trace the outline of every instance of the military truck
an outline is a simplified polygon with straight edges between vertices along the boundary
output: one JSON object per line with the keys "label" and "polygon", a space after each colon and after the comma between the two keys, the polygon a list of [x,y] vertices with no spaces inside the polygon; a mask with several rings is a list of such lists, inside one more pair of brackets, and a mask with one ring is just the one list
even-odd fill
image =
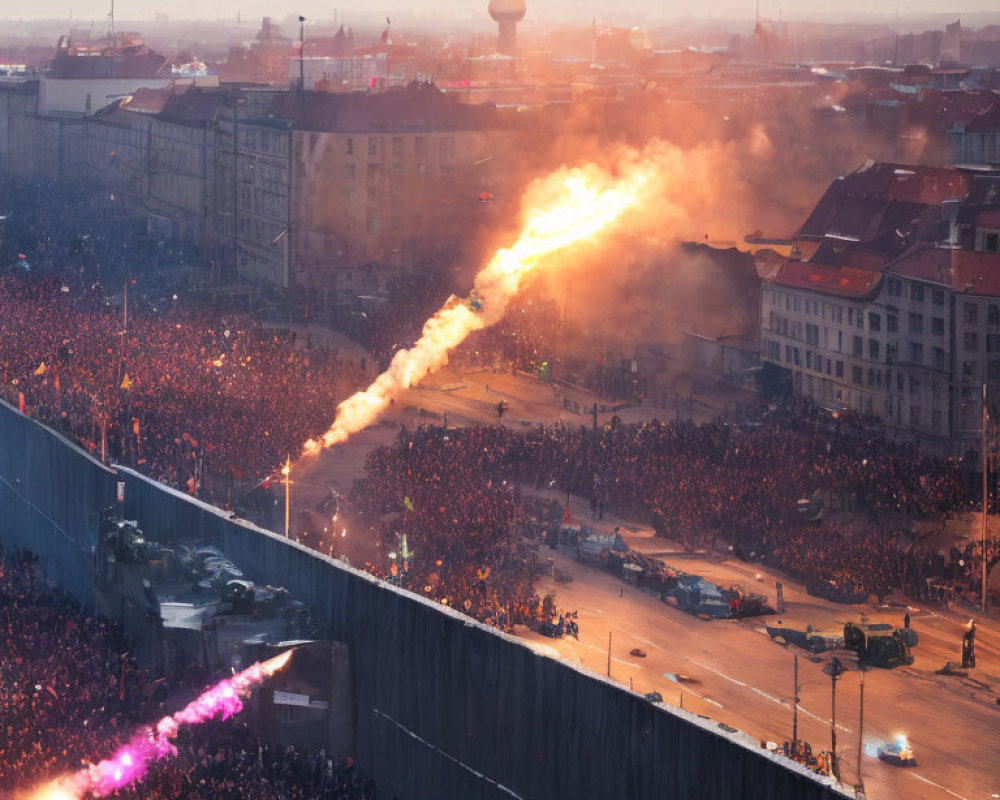
{"label": "military truck", "polygon": [[844,649],[853,650],[857,655],[859,661],[862,665],[887,668],[913,664],[914,659],[910,650],[918,644],[918,634],[910,628],[894,629],[888,625],[873,625],[862,627],[848,621],[844,627]]}
{"label": "military truck", "polygon": [[846,622],[843,629],[843,634],[815,631],[810,627],[803,629],[767,624],[766,629],[770,637],[797,646],[815,653],[846,649],[855,652],[861,665],[888,668],[913,664],[912,648],[918,644],[918,634],[911,629],[894,629],[887,624],[858,625],[852,622]]}

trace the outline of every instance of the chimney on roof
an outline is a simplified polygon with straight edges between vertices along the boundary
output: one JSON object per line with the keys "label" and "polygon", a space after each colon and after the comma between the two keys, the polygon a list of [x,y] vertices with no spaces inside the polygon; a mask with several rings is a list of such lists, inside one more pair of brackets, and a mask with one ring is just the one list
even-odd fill
{"label": "chimney on roof", "polygon": [[939,247],[946,249],[960,249],[958,238],[958,215],[961,208],[961,200],[954,198],[943,200],[941,206],[941,219],[942,223],[947,224],[947,238],[943,241],[939,243]]}

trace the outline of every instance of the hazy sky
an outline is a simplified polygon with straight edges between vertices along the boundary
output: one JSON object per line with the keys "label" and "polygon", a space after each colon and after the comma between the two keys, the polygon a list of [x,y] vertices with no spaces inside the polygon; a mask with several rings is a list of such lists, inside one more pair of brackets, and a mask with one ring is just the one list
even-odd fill
{"label": "hazy sky", "polygon": [[[294,0],[283,2],[272,0],[217,0],[207,3],[203,0],[115,0],[115,14],[117,19],[151,19],[155,12],[162,12],[172,19],[195,18],[210,19],[235,17],[238,9],[244,22],[268,15],[278,19],[298,12],[315,19],[332,18],[335,7],[360,23],[372,23],[394,12],[401,18],[430,18],[434,13],[462,20],[487,19],[485,10],[488,0],[422,0],[378,0],[374,3],[356,0]],[[528,17],[548,21],[589,19],[594,14],[621,21],[625,16],[649,22],[679,16],[716,17],[753,17],[753,0],[616,0],[528,0]],[[761,16],[777,18],[780,10],[785,18],[801,18],[816,14],[870,13],[892,15],[898,10],[902,13],[956,13],[954,0],[822,0],[761,0]],[[0,19],[70,19],[96,22],[107,17],[111,0],[37,0],[17,2],[11,1],[0,5]],[[967,0],[969,10],[996,10],[996,0]]]}

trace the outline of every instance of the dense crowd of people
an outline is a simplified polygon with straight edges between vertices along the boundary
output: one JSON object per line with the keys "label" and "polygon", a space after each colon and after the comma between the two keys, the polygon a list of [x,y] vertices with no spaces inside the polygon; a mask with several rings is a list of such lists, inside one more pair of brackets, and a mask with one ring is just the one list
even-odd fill
{"label": "dense crowd of people", "polygon": [[[902,518],[927,518],[973,505],[978,491],[953,461],[930,458],[913,446],[889,443],[864,426],[819,419],[813,412],[779,414],[757,425],[672,423],[612,424],[598,430],[558,426],[523,432],[489,429],[407,432],[396,446],[371,454],[364,505],[372,513],[403,509],[401,525],[422,557],[395,569],[440,599],[476,609],[481,616],[522,597],[528,580],[523,554],[504,558],[520,513],[513,496],[516,484],[553,487],[592,498],[593,509],[650,521],[660,533],[694,549],[730,543],[738,555],[772,561],[808,582],[831,581],[854,593],[886,591],[935,568],[898,559],[898,526]],[[170,300],[131,314],[125,331],[123,309],[108,304],[100,287],[89,282],[114,275],[152,241],[117,235],[111,195],[72,204],[41,186],[20,189],[37,214],[11,216],[0,235],[0,256],[11,266],[0,280],[0,387],[6,399],[68,434],[94,453],[135,466],[156,479],[219,502],[236,501],[306,441],[328,427],[338,401],[367,384],[366,367],[383,368],[398,349],[413,342],[448,290],[440,282],[400,279],[390,298],[362,298],[344,310],[339,324],[369,349],[371,365],[354,364],[325,349],[297,349],[290,337],[266,330],[247,314],[216,315]],[[560,337],[557,315],[551,305],[524,303],[493,328],[476,333],[451,357],[462,365],[539,367]],[[805,522],[796,501],[819,493],[827,507],[849,512],[850,522]],[[611,366],[597,361],[584,373],[624,380]],[[971,573],[976,554],[969,554],[960,573]],[[637,387],[615,384],[613,394],[626,395]]]}
{"label": "dense crowd of people", "polygon": [[0,212],[0,267],[41,274],[62,272],[70,265],[75,277],[81,281],[103,280],[114,284],[140,259],[155,262],[160,257],[165,257],[167,245],[146,235],[145,226],[134,218],[128,220],[113,192],[95,192],[46,179],[23,180],[0,177],[0,197],[4,197],[4,205]]}
{"label": "dense crowd of people", "polygon": [[[31,558],[23,553],[6,553],[0,560],[0,757],[0,786],[15,791],[29,788],[107,756],[134,734],[137,727],[160,719],[169,701],[162,684],[134,665],[120,630],[108,621],[86,614],[61,592],[39,577]],[[323,752],[302,754],[292,749],[271,753],[238,718],[182,729],[176,741],[178,756],[154,764],[142,783],[110,795],[125,800],[136,798],[178,798],[280,800],[363,800],[374,797],[374,785],[357,771],[350,759],[336,763]],[[193,665],[178,688],[198,689],[206,684],[208,676]]]}
{"label": "dense crowd of people", "polygon": [[[529,466],[536,471],[521,476],[540,482],[556,480],[562,489],[593,496],[626,517],[647,517],[660,533],[693,548],[709,546],[720,539],[731,544],[737,554],[767,558],[807,579],[850,575],[869,593],[899,583],[899,571],[893,568],[895,539],[880,533],[881,527],[904,517],[924,517],[973,504],[972,484],[954,462],[925,456],[912,446],[889,443],[862,428],[843,427],[835,432],[820,431],[800,416],[781,416],[755,426],[737,426],[719,422],[698,426],[689,422],[607,426],[599,430],[559,428],[543,430],[530,444]],[[828,507],[853,510],[880,524],[857,522],[850,536],[821,521],[807,528],[797,502],[820,492]]]}
{"label": "dense crowd of people", "polygon": [[6,555],[0,565],[0,680],[0,786],[22,789],[52,775],[79,767],[82,761],[106,750],[109,742],[118,742],[139,719],[149,719],[157,710],[152,692],[142,693],[137,673],[131,669],[119,630],[106,621],[82,613],[62,593],[39,578],[30,560],[22,555]]}
{"label": "dense crowd of people", "polygon": [[178,752],[175,758],[154,763],[144,780],[111,795],[119,800],[174,800],[179,797],[195,800],[368,800],[374,797],[374,783],[358,771],[351,758],[335,761],[323,751],[302,753],[289,746],[286,750],[273,752],[258,740],[244,724],[233,720],[204,722],[195,729],[183,729],[175,742]]}
{"label": "dense crowd of people", "polygon": [[234,314],[218,317],[196,308],[171,307],[130,314],[126,331],[123,313],[106,305],[100,295],[65,292],[59,280],[0,277],[0,359],[5,397],[75,438],[92,452],[125,462],[166,483],[194,490],[201,483],[205,493],[222,503],[236,481],[264,477],[278,467],[288,453],[297,453],[305,440],[327,429],[337,403],[365,383],[360,366],[325,349],[297,350],[290,338],[265,329],[248,316]]}
{"label": "dense crowd of people", "polygon": [[[380,512],[403,508],[407,496],[416,507],[406,515],[412,541],[419,538],[423,564],[429,554],[453,564],[459,551],[474,567],[490,566],[499,584],[503,566],[489,548],[477,552],[480,542],[496,548],[513,529],[515,485],[554,488],[591,498],[594,510],[608,508],[624,518],[649,520],[658,532],[692,549],[730,546],[738,556],[764,560],[808,582],[830,582],[848,595],[886,594],[903,583],[902,532],[909,530],[907,521],[975,507],[977,482],[953,460],[927,456],[911,445],[888,442],[864,426],[844,421],[827,426],[801,413],[777,413],[749,424],[670,422],[623,424],[616,420],[599,429],[563,425],[519,431],[497,427],[455,429],[427,428],[402,433],[398,442],[371,454],[366,475],[365,501]],[[809,520],[799,507],[802,498],[817,498],[826,516]]]}
{"label": "dense crowd of people", "polygon": [[[508,436],[503,428],[479,427],[453,431],[440,427],[423,427],[403,433],[392,446],[375,449],[368,457],[365,478],[356,491],[357,508],[380,529],[387,551],[395,551],[398,563],[389,564],[387,577],[435,599],[482,619],[511,615],[513,606],[531,596],[534,563],[533,552],[524,545],[516,511],[521,500],[519,487],[502,477],[496,469],[497,450],[503,448]],[[418,555],[410,560],[399,546],[405,534],[407,549]],[[385,569],[384,565],[372,565],[373,572]]]}

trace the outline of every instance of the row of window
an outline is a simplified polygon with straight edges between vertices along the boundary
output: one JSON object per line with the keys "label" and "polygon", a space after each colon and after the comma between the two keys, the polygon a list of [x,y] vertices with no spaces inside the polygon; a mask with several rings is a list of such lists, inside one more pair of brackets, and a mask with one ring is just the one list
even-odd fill
{"label": "row of window", "polygon": [[[838,353],[845,352],[843,331],[835,331],[809,323],[803,324],[781,316],[772,310],[769,321],[769,328],[772,332]],[[864,336],[852,335],[850,354],[857,358],[865,358]],[[880,360],[882,356],[882,344],[879,339],[868,338],[868,359]],[[907,353],[910,361],[923,364],[923,344],[911,342]],[[923,330],[922,314],[910,314],[910,329],[912,333],[921,334]],[[888,342],[885,349],[886,359],[891,362],[898,358],[898,343]],[[944,368],[944,347],[935,347],[933,367]],[[938,336],[943,336],[944,319],[935,317],[932,322],[932,332]],[[891,333],[898,333],[898,318],[890,313],[887,317],[887,330]],[[978,335],[966,333],[966,346],[974,351],[978,348]],[[879,314],[871,313],[874,321],[869,327],[876,332],[881,330],[881,318]],[[1000,335],[990,337],[994,347],[1000,348]]]}
{"label": "row of window", "polygon": [[[454,138],[450,136],[444,136],[438,140],[438,156],[442,162],[447,163],[453,160],[455,151]],[[366,144],[368,157],[377,158],[382,157],[384,146],[384,136],[368,136]],[[413,155],[419,160],[426,159],[429,151],[427,136],[417,136],[412,139],[413,145]],[[401,160],[405,154],[405,139],[401,136],[392,136],[390,142],[390,150],[393,160]],[[356,155],[355,137],[345,137],[344,142],[344,153],[349,156]],[[314,150],[319,137],[315,133],[310,141],[310,155]]]}
{"label": "row of window", "polygon": [[[820,346],[820,327],[807,322],[804,327],[804,339],[802,323],[791,321],[771,312],[770,330],[780,335],[804,341],[813,346]],[[920,342],[908,342],[905,354],[909,363],[924,365],[924,344]],[[979,354],[981,341],[979,332],[967,331],[962,335],[963,352]],[[838,353],[844,352],[843,332],[837,330],[835,341],[829,342],[829,330],[823,327],[822,346]],[[908,321],[910,334],[919,335],[924,334],[923,315],[910,312]],[[879,339],[868,338],[867,359],[877,361],[882,358],[882,344]],[[943,347],[931,347],[931,366],[936,369],[945,369],[945,352]],[[854,334],[851,338],[851,355],[856,358],[865,358],[864,338]],[[1000,334],[986,334],[985,342],[987,354],[1000,353]],[[886,360],[891,363],[898,359],[898,343],[888,342],[885,348]],[[944,319],[935,316],[932,320],[931,332],[934,337],[943,337]],[[898,330],[894,315],[889,315],[891,333]],[[965,375],[972,375],[965,370]]]}
{"label": "row of window", "polygon": [[[780,343],[773,341],[765,341],[765,351],[768,359],[777,364],[783,363],[840,378],[844,378],[844,361],[834,360],[807,349],[803,350],[792,345],[785,345],[783,356]],[[959,377],[965,383],[981,381],[979,360],[962,360]],[[916,342],[909,342],[906,362],[915,365],[925,365],[925,356],[923,344]],[[1000,359],[989,359],[986,364],[986,379],[990,382],[1000,381]],[[931,348],[931,363],[927,365],[939,370],[945,370],[945,353],[943,348]],[[853,365],[852,370],[852,381],[857,385],[865,385],[863,365]],[[881,386],[881,370],[868,368],[868,386]],[[889,364],[897,362],[898,355],[896,343],[888,343],[887,348],[887,360]],[[876,340],[869,340],[869,355],[872,360],[878,360],[879,344]],[[911,393],[919,387],[917,379],[910,378]],[[902,374],[897,372],[898,391],[902,392]],[[860,346],[861,337],[855,337],[855,346]],[[855,349],[853,355],[861,358],[861,352]],[[891,370],[887,370],[887,375],[891,375]]]}
{"label": "row of window", "polygon": [[[924,335],[924,314],[911,311],[908,315],[908,331],[913,334]],[[787,335],[789,320],[772,311],[769,318],[772,330]],[[868,312],[868,331],[875,333],[882,331],[882,312]],[[885,315],[885,330],[891,334],[899,331],[899,314],[890,312]],[[943,317],[936,316],[931,318],[931,334],[940,337],[945,336],[945,321]],[[864,317],[862,311],[855,314],[853,309],[848,309],[849,324],[864,330]],[[791,321],[793,338],[801,338],[801,323]],[[814,329],[817,343],[819,326],[806,322],[807,342],[810,328]],[[832,307],[838,309],[842,312],[842,307]]]}
{"label": "row of window", "polygon": [[[916,282],[908,283],[908,295],[911,302],[925,302],[928,293],[924,284]],[[890,276],[887,280],[886,291],[889,297],[903,297],[903,281],[899,278]],[[943,289],[931,289],[929,293],[933,306],[940,307],[945,306],[945,293]]]}
{"label": "row of window", "polygon": [[255,150],[265,153],[272,153],[278,155],[288,155],[288,133],[249,126],[240,126],[238,139],[241,150]]}
{"label": "row of window", "polygon": [[[368,181],[379,181],[383,176],[383,166],[379,164],[367,164],[365,174]],[[344,164],[343,169],[343,176],[345,180],[352,181],[357,178],[357,170],[355,164]],[[433,168],[424,163],[418,163],[415,169],[415,174],[420,175],[433,174]],[[445,164],[439,166],[439,171],[442,176],[449,177],[454,176],[454,165]],[[402,165],[393,164],[392,171],[397,172],[402,171]]]}
{"label": "row of window", "polygon": [[[907,420],[903,416],[903,407],[902,400],[898,398],[894,404],[892,398],[887,398],[885,404],[886,415],[889,420],[896,420],[901,424],[906,424]],[[910,404],[909,409],[909,418],[908,423],[911,427],[918,428],[925,426],[922,407],[917,404]],[[942,431],[943,415],[941,409],[935,408],[931,412],[930,429],[936,432]]]}
{"label": "row of window", "polygon": [[[923,335],[924,331],[924,314],[916,312],[909,312],[908,317],[908,330],[910,334]],[[931,335],[942,338],[945,334],[945,318],[936,316],[931,318]]]}
{"label": "row of window", "polygon": [[[845,390],[826,380],[815,381],[811,376],[807,376],[805,381],[795,380],[796,390],[821,400],[835,399],[847,403],[861,412],[871,414],[876,412],[875,396],[862,391]],[[905,425],[903,398],[886,396],[883,405],[885,417]],[[908,406],[909,413],[908,424],[913,427],[922,428],[926,425],[923,409],[919,403],[913,403]],[[935,407],[931,409],[930,422],[930,429],[936,432],[941,432],[945,414],[941,408]]]}
{"label": "row of window", "polygon": [[[774,291],[770,295],[771,305],[793,312],[803,311],[807,315],[842,324],[844,320],[844,309],[841,305],[800,298],[796,295]],[[966,326],[979,325],[980,304],[973,302],[963,302],[962,307],[962,317]],[[909,283],[909,299],[913,302],[924,302],[928,293],[922,283]],[[847,325],[864,329],[864,311],[847,307]],[[986,308],[987,314],[987,326],[1000,328],[1000,304],[988,304]],[[900,278],[890,277],[887,282],[887,294],[891,297],[903,297],[903,283]],[[909,315],[910,333],[923,333],[923,313],[912,311]],[[881,314],[876,312],[868,312],[868,330],[881,331]],[[929,293],[934,307],[944,307],[945,293],[940,289],[931,289]],[[933,316],[932,321],[932,334],[944,336],[944,316]],[[893,331],[897,322],[890,312],[887,316],[887,330]]]}
{"label": "row of window", "polygon": [[[807,315],[841,324],[844,322],[844,307],[837,304],[822,302],[810,299],[804,299],[794,294],[775,291],[768,292],[770,304],[777,308],[796,313],[803,311]],[[847,314],[848,324],[852,326],[863,327],[863,314],[860,310],[855,313],[855,308],[847,307]]]}
{"label": "row of window", "polygon": [[[768,358],[775,363],[784,363],[832,375],[831,365],[835,365],[836,377],[844,377],[844,361],[834,360],[808,349],[804,351],[804,362],[800,348],[790,345],[785,345],[783,360],[780,342],[767,341],[765,351]],[[907,354],[909,363],[916,365],[924,365],[924,349],[921,343],[909,342]],[[945,370],[945,351],[941,348],[936,347],[931,349],[931,367],[940,370]],[[868,339],[868,359],[874,361],[880,361],[882,343],[874,339]],[[898,360],[898,344],[894,342],[886,344],[886,360],[890,365]],[[852,354],[855,358],[864,358],[864,342],[861,336],[854,336]],[[970,377],[975,373],[975,362],[963,362],[963,371],[967,368],[973,370],[966,374]],[[854,371],[863,370],[862,366],[854,366]]]}

